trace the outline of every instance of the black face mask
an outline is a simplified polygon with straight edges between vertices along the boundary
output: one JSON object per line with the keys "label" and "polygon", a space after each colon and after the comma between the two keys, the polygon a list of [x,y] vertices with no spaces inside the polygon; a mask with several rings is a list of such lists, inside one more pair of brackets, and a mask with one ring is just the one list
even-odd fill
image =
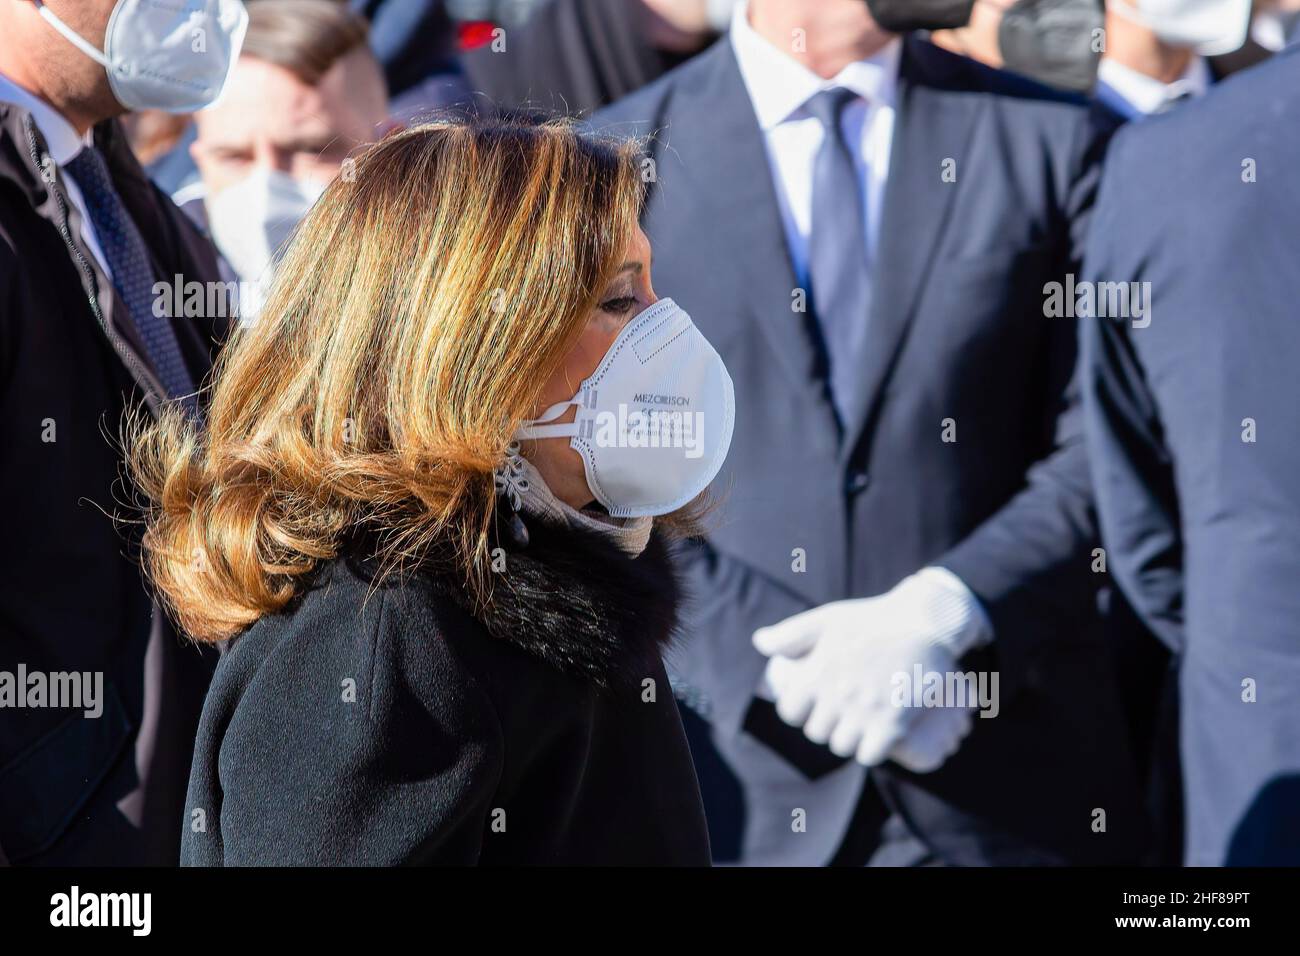
{"label": "black face mask", "polygon": [[965,26],[969,20],[974,0],[865,0],[873,18],[880,27],[891,32],[904,32],[916,30],[937,30]]}
{"label": "black face mask", "polygon": [[1006,69],[1023,74],[1051,86],[1067,90],[1087,91],[1094,85],[1100,56],[1093,44],[1104,24],[1104,17],[1099,0],[1020,0],[1004,13],[999,29],[999,47]]}

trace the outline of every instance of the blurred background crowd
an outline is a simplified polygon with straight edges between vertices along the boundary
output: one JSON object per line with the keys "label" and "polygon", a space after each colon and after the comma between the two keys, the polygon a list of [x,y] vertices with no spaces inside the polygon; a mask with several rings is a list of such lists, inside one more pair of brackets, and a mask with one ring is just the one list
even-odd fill
{"label": "blurred background crowd", "polygon": [[[211,234],[237,275],[250,283],[265,276],[272,254],[351,151],[386,130],[449,110],[512,111],[585,117],[643,87],[710,46],[728,29],[738,0],[342,0],[331,9],[321,2],[251,3],[250,28],[234,81],[219,108],[192,115],[139,110],[125,119],[132,148],[153,180]],[[1233,21],[1238,12],[1205,3],[1188,18],[1177,4],[1155,4],[1148,20],[1127,4],[1016,4],[1006,0],[947,5],[970,11],[964,26],[932,31],[929,39],[945,49],[1032,77],[1051,87],[1090,94],[1126,120],[1165,111],[1178,102],[1202,94],[1216,81],[1266,59],[1300,31],[1300,1],[1255,0],[1244,33]],[[1015,6],[1032,13],[1003,30],[1004,14]],[[1093,20],[1105,29],[1104,51],[1088,31]],[[1172,29],[1160,29],[1159,17],[1172,14]]]}
{"label": "blurred background crowd", "polygon": [[[1298,863],[1296,684],[1276,685],[1243,712],[1242,680],[1293,679],[1296,663],[1294,492],[1247,480],[1240,498],[1214,498],[1239,475],[1286,474],[1300,444],[1293,413],[1260,433],[1284,446],[1268,466],[1194,443],[1222,408],[1231,424],[1288,404],[1294,376],[1268,369],[1269,356],[1294,352],[1294,332],[1257,331],[1245,347],[1187,327],[1158,347],[1136,343],[1142,312],[1122,336],[1043,320],[1042,296],[1051,282],[1157,280],[1156,309],[1237,308],[1269,317],[1295,290],[1294,247],[1263,210],[1297,210],[1295,183],[1262,185],[1246,202],[1215,191],[1245,182],[1242,161],[1300,170],[1295,39],[1300,36],[1300,1],[893,2],[846,0],[250,0],[243,49],[221,101],[193,114],[140,109],[122,118],[130,148],[149,178],[220,251],[210,269],[257,288],[300,219],[364,144],[445,110],[572,116],[598,129],[648,137],[650,165],[644,223],[655,249],[655,284],[692,313],[732,370],[739,406],[719,529],[681,558],[698,601],[671,670],[700,780],[715,861],[759,864]],[[62,632],[88,644],[95,617],[126,621],[103,666],[116,680],[129,733],[107,742],[69,740],[78,753],[112,751],[85,773],[19,759],[34,739],[26,730],[0,742],[0,845],[14,862],[174,861],[178,814],[161,810],[157,837],[64,833],[129,746],[138,758],[110,790],[118,801],[139,790],[164,807],[183,784],[202,668],[141,637],[138,581],[116,566],[122,549],[76,516],[59,528],[17,518],[23,554],[55,561],[58,543],[83,554],[96,597],[51,594],[36,572],[15,567],[0,622],[10,632],[41,631],[42,605],[85,601],[86,612],[60,610]],[[1001,715],[957,728],[892,725],[893,716],[860,715],[856,733],[832,739],[814,677],[791,677],[807,649],[793,636],[751,637],[798,614],[844,611],[907,650],[942,668],[1001,671]],[[824,615],[819,646],[837,670],[885,666],[833,648],[843,625]],[[52,779],[68,792],[47,815],[27,815],[24,800]],[[1227,664],[1223,633],[1260,635],[1261,653]],[[1102,160],[1116,130],[1188,110],[1186,121],[1163,117]],[[1263,556],[1223,571],[1204,562],[1257,543]],[[863,337],[830,320],[852,309],[872,314]],[[1242,499],[1251,532],[1215,538]],[[805,327],[790,320],[792,291],[813,290]],[[151,248],[180,247],[172,225],[144,234]],[[50,372],[4,386],[48,394]],[[867,745],[874,719],[889,724],[879,754]],[[791,827],[791,808],[827,825]],[[243,317],[255,318],[258,297],[240,293]],[[176,272],[208,271],[197,251]],[[118,458],[94,461],[110,486]],[[1221,107],[1194,111],[1222,83]],[[42,307],[11,291],[6,309]],[[192,368],[204,345],[179,342]],[[1235,372],[1213,364],[1231,352]]]}

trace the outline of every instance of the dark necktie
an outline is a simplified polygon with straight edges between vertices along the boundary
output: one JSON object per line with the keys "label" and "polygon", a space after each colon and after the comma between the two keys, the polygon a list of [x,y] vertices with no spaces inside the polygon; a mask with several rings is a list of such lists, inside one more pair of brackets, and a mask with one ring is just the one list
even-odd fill
{"label": "dark necktie", "polygon": [[859,97],[849,89],[837,88],[820,92],[807,102],[807,109],[821,122],[825,136],[814,161],[809,259],[809,276],[814,313],[822,334],[828,361],[831,398],[843,428],[861,401],[862,377],[859,370],[865,353],[870,290],[867,251],[861,190],[851,151],[842,134],[840,118],[845,106]]}
{"label": "dark necktie", "polygon": [[113,283],[127,309],[130,322],[143,346],[146,359],[170,398],[180,400],[192,414],[196,408],[195,386],[185,364],[169,317],[154,315],[154,276],[145,242],[138,228],[131,218],[113,184],[104,158],[94,146],[86,146],[65,167],[80,189],[101,248],[113,275]]}

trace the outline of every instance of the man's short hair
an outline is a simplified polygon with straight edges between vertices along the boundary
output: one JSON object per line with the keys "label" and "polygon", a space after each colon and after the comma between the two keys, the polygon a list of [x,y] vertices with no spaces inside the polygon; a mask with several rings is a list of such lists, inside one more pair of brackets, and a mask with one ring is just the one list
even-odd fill
{"label": "man's short hair", "polygon": [[367,43],[369,30],[367,20],[339,0],[259,0],[248,3],[249,23],[241,54],[283,67],[309,86],[316,86],[335,63],[349,53]]}

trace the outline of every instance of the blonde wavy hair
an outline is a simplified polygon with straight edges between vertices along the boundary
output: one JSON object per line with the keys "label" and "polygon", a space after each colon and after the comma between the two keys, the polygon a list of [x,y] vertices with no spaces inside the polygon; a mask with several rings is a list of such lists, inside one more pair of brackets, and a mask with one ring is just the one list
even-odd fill
{"label": "blonde wavy hair", "polygon": [[196,426],[175,410],[128,430],[129,467],[146,513],[143,552],[146,569],[182,629],[196,641],[221,641],[290,603],[318,564],[338,556],[346,533],[360,526],[374,532],[385,568],[422,560],[436,541],[448,542],[469,588],[484,592],[496,498],[492,475],[520,422],[534,412],[544,384],[571,349],[622,258],[637,220],[643,190],[636,143],[595,139],[562,122],[492,121],[439,121],[392,134],[357,158],[353,170],[333,182],[295,233],[257,322],[236,332],[216,365],[205,427]]}

